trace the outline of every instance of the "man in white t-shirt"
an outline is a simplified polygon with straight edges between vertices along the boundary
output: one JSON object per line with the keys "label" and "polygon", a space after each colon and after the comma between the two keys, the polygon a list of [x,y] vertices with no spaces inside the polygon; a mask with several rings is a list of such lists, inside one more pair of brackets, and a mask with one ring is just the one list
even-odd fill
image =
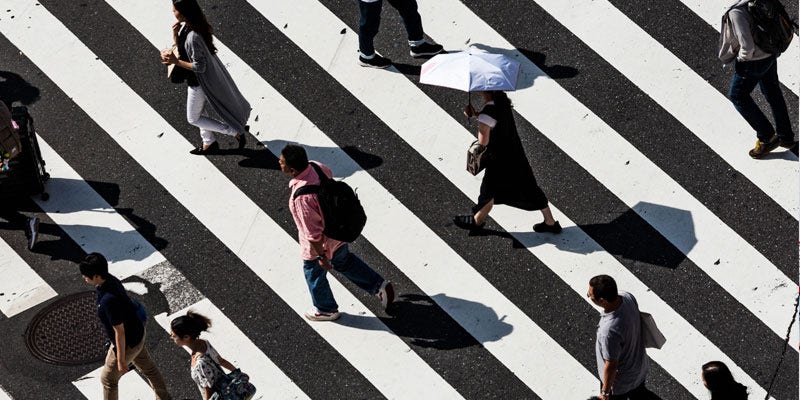
{"label": "man in white t-shirt", "polygon": [[[389,67],[392,63],[388,58],[383,57],[375,52],[373,40],[379,30],[383,0],[359,0],[360,15],[359,26],[359,64],[364,67],[383,68]],[[425,42],[421,19],[417,9],[416,0],[387,0],[391,6],[398,10],[408,35],[408,41],[410,48],[410,56],[415,57],[421,57],[434,55],[443,51],[443,46]]]}

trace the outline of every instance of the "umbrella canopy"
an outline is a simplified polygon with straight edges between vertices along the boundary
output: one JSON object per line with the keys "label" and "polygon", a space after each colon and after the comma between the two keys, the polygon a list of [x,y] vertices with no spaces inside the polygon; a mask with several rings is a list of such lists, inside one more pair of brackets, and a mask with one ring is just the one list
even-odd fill
{"label": "umbrella canopy", "polygon": [[420,83],[451,88],[467,92],[478,91],[505,90],[504,91],[515,90],[520,66],[518,62],[504,55],[481,52],[470,49],[471,50],[454,53],[440,54],[435,56],[423,64],[421,68]]}

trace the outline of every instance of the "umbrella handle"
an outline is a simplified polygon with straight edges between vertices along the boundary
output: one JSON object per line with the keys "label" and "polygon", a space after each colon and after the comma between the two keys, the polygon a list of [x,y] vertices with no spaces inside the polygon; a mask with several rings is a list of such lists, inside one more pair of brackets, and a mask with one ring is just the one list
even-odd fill
{"label": "umbrella handle", "polygon": [[[467,91],[468,99],[468,106],[471,107],[471,92]],[[467,115],[467,125],[470,126],[471,124],[471,119],[470,115]]]}

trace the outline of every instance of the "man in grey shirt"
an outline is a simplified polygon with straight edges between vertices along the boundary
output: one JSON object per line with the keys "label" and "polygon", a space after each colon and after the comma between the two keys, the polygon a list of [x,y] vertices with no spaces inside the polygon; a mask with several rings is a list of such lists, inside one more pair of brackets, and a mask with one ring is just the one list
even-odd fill
{"label": "man in grey shirt", "polygon": [[613,278],[607,275],[597,275],[590,280],[588,296],[594,303],[603,308],[597,330],[596,343],[596,355],[598,372],[601,382],[600,399],[605,400],[622,400],[659,399],[656,395],[645,388],[645,381],[649,367],[641,332],[641,323],[638,305],[634,297],[626,292],[618,292],[616,283]]}
{"label": "man in grey shirt", "polygon": [[[755,146],[748,154],[753,158],[758,159],[763,157],[779,146],[791,149],[796,145],[790,119],[780,86],[777,70],[777,55],[768,53],[756,45],[752,32],[753,20],[747,9],[747,0],[738,0],[727,12],[734,35],[725,38],[732,43],[724,43],[730,50],[736,52],[734,63],[734,74],[729,93],[729,97],[736,109],[756,132],[757,138]],[[774,128],[750,95],[758,84],[771,109],[776,123]]]}

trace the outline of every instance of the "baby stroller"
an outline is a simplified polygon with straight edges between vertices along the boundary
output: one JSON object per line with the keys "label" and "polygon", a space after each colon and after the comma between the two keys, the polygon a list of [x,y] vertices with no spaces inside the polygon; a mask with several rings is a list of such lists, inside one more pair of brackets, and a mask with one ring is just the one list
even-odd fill
{"label": "baby stroller", "polygon": [[13,107],[10,113],[4,102],[0,101],[0,203],[6,203],[18,201],[34,195],[40,195],[42,200],[47,200],[49,196],[44,187],[45,182],[50,178],[45,169],[45,163],[41,155],[34,127],[34,120],[25,106]]}

